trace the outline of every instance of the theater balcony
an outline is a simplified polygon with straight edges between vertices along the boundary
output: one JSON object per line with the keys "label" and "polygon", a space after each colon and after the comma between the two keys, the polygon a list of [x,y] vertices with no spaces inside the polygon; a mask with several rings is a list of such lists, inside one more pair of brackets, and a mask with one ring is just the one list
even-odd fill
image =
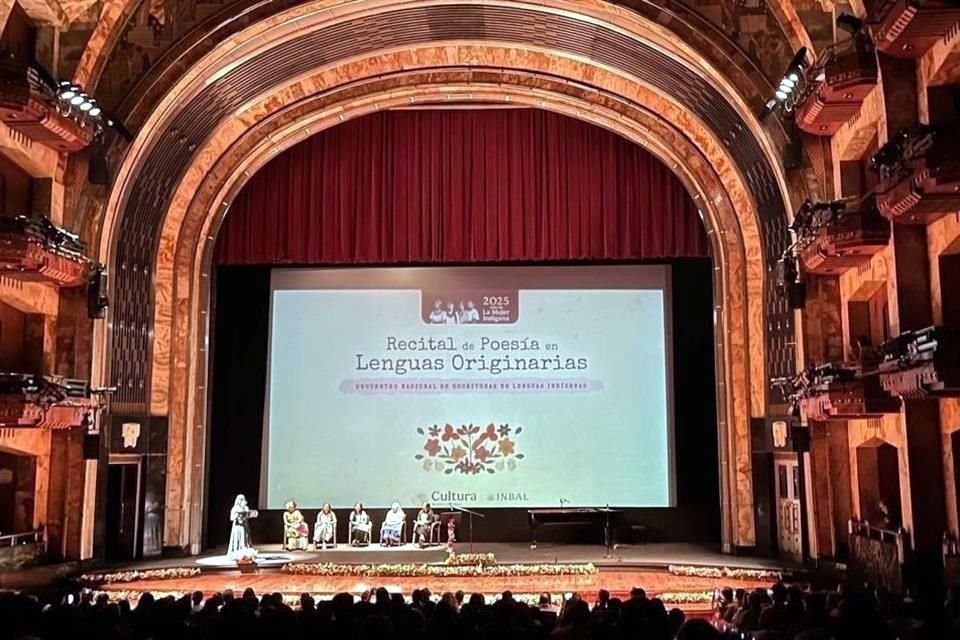
{"label": "theater balcony", "polygon": [[15,373],[0,373],[0,428],[37,428],[60,429],[83,426],[97,405],[89,384],[85,381],[60,377]]}
{"label": "theater balcony", "polygon": [[932,397],[960,397],[960,329],[949,327],[930,327],[922,330],[907,332],[886,342],[881,346],[882,360],[878,367],[879,379],[882,386],[889,394],[912,399]]}
{"label": "theater balcony", "polygon": [[877,0],[867,18],[868,29],[878,50],[892,56],[904,58],[919,58],[938,40],[946,35],[960,20],[960,7],[955,0]]}
{"label": "theater balcony", "polygon": [[878,208],[884,216],[896,222],[927,224],[960,209],[960,154],[956,153],[958,140],[955,132],[927,127],[913,131],[900,131],[873,156],[872,163],[881,175],[876,198]]}
{"label": "theater balcony", "polygon": [[826,50],[807,74],[807,88],[795,112],[795,120],[798,127],[809,134],[821,136],[831,136],[858,112],[867,96],[878,83],[878,66],[874,47],[867,36],[859,36],[854,39]]}
{"label": "theater balcony", "polygon": [[36,142],[60,152],[76,152],[88,146],[94,137],[95,129],[82,114],[75,111],[68,114],[62,113],[57,109],[56,86],[50,86],[50,79],[45,82],[37,68],[3,60],[0,64],[0,119],[10,127]]}
{"label": "theater balcony", "polygon": [[798,239],[797,254],[803,269],[809,273],[819,275],[839,275],[852,268],[862,265],[889,243],[891,232],[890,222],[882,217],[872,199],[863,203],[859,209],[844,210],[833,220],[822,226],[806,229]]}
{"label": "theater balcony", "polygon": [[807,385],[799,397],[799,406],[802,413],[808,420],[823,421],[837,419],[855,419],[877,417],[885,413],[897,413],[900,409],[900,401],[885,392],[876,376],[862,376],[859,368],[855,365],[826,364],[806,371]]}
{"label": "theater balcony", "polygon": [[84,284],[87,280],[91,267],[91,262],[85,255],[86,247],[79,237],[56,226],[46,218],[30,218],[23,216],[0,216],[0,274],[23,280],[44,282],[62,287],[72,287]]}

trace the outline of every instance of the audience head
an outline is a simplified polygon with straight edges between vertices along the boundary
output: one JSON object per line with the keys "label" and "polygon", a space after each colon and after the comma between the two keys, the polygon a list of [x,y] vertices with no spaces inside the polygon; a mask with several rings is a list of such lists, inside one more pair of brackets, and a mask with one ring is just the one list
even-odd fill
{"label": "audience head", "polygon": [[707,621],[703,619],[693,619],[684,622],[676,634],[676,640],[721,640],[723,635]]}

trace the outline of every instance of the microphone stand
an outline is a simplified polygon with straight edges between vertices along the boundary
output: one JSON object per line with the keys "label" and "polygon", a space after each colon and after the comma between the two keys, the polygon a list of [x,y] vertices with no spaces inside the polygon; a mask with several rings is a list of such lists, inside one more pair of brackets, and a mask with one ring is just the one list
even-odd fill
{"label": "microphone stand", "polygon": [[484,518],[485,516],[480,513],[467,508],[457,506],[450,504],[449,506],[451,510],[468,514],[469,544],[469,552],[473,554],[473,516],[476,515],[477,517]]}

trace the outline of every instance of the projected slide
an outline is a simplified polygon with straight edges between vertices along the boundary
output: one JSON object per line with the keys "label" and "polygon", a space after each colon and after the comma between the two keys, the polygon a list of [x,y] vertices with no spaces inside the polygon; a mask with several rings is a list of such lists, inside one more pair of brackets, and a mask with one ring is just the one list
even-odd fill
{"label": "projected slide", "polygon": [[408,507],[425,501],[479,508],[573,506],[662,507],[673,505],[668,267],[657,266],[604,267],[495,267],[326,270],[275,270],[272,275],[270,344],[261,506],[279,510],[289,498],[310,509],[329,501],[336,509],[361,501],[368,507],[384,507],[396,500]]}

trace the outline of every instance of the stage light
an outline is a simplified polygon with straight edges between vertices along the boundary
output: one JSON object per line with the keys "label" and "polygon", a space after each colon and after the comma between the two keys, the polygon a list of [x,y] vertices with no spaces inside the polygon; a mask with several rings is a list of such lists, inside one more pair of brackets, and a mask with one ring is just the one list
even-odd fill
{"label": "stage light", "polygon": [[802,95],[804,86],[804,69],[806,64],[807,49],[802,46],[793,58],[779,81],[771,99],[765,105],[758,115],[762,121],[779,107],[785,112],[791,112],[797,101],[797,95]]}
{"label": "stage light", "polygon": [[76,91],[74,86],[70,83],[66,81],[61,81],[59,87],[59,97],[64,100],[69,100],[76,95]]}
{"label": "stage light", "polygon": [[54,101],[60,114],[74,120],[82,126],[93,128],[95,136],[100,134],[105,126],[116,130],[124,139],[131,140],[132,136],[125,128],[122,123],[109,116],[98,103],[96,99],[86,93],[83,88],[68,80],[58,80],[41,68],[33,68],[44,80],[44,84],[49,93],[49,97]]}

